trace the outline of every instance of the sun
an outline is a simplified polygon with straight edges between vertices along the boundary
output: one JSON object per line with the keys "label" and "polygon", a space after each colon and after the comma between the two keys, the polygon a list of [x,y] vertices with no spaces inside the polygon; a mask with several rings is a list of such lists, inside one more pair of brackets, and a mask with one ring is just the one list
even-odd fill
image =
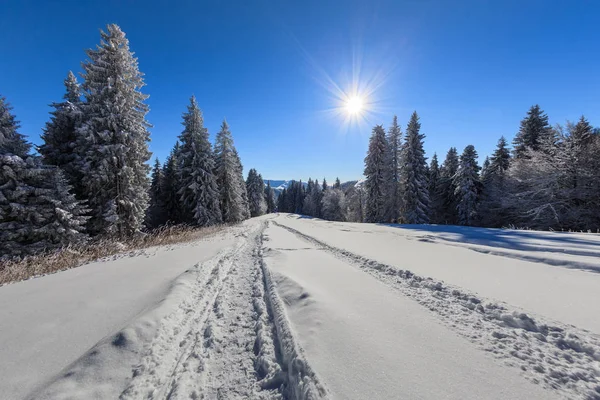
{"label": "sun", "polygon": [[356,96],[349,97],[346,101],[346,110],[349,114],[354,115],[359,114],[363,109],[363,103],[362,99],[358,96],[354,95]]}

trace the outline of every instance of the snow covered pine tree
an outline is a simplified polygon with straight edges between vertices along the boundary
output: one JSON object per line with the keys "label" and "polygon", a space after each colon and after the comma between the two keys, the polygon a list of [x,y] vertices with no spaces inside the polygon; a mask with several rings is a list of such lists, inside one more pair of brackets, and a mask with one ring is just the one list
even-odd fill
{"label": "snow covered pine tree", "polygon": [[83,160],[82,179],[83,188],[91,213],[88,229],[93,234],[115,234],[121,236],[130,236],[142,229],[149,198],[148,191],[150,184],[148,176],[150,168],[147,162],[150,158],[148,147],[150,137],[148,129],[150,125],[145,119],[149,107],[143,102],[149,97],[140,91],[144,84],[137,60],[129,49],[129,44],[123,31],[115,24],[107,25],[107,32],[101,31],[101,42],[96,49],[87,50],[88,60],[83,64],[84,74],[83,92],[86,100],[82,105],[82,126],[77,130],[82,139],[78,149]]}
{"label": "snow covered pine tree", "polygon": [[203,125],[203,118],[195,97],[191,97],[187,113],[183,113],[183,120],[184,130],[180,136],[181,146],[178,159],[181,176],[181,187],[179,191],[183,208],[183,223],[190,223],[200,226],[211,226],[222,222],[222,215],[219,203],[220,196],[214,173],[215,163],[207,129]]}
{"label": "snow covered pine tree", "polygon": [[40,158],[29,154],[30,146],[23,135],[18,133],[19,125],[4,98],[0,96],[0,257],[23,256],[46,250],[57,248],[85,240],[84,225],[87,219],[84,215],[85,210],[70,192],[70,187],[57,167],[42,165]]}
{"label": "snow covered pine tree", "polygon": [[402,218],[405,223],[412,224],[424,224],[429,223],[429,204],[428,181],[426,161],[424,154],[423,143],[424,135],[420,134],[420,127],[419,118],[416,112],[413,112],[406,131],[406,137],[402,148],[401,169],[402,173],[401,178],[401,185],[403,189],[403,194],[402,205],[403,209]]}
{"label": "snow covered pine tree", "polygon": [[220,194],[220,204],[223,222],[229,223],[242,221],[246,219],[245,206],[243,195],[243,190],[245,183],[238,167],[238,160],[235,154],[235,149],[232,136],[226,121],[222,121],[221,130],[217,133],[215,145],[215,173]]}

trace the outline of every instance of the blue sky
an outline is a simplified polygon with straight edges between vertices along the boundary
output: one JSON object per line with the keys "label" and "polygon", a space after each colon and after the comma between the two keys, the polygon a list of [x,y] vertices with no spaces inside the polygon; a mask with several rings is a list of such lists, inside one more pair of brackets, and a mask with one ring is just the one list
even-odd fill
{"label": "blue sky", "polygon": [[[339,177],[344,181],[361,177],[371,127],[379,122],[388,127],[395,113],[404,128],[413,109],[420,114],[428,158],[436,151],[442,159],[450,146],[474,144],[482,159],[492,151],[500,135],[512,139],[529,106],[538,102],[549,115],[551,124],[574,120],[584,113],[594,126],[600,126],[600,33],[597,27],[600,3],[592,0],[550,1],[427,1],[352,1],[144,1],[50,1],[4,0],[0,5],[0,25],[4,37],[0,42],[0,92],[13,106],[24,132],[36,144],[50,109],[47,104],[62,99],[62,82],[69,69],[79,72],[85,50],[99,43],[99,29],[116,22],[126,33],[147,82],[144,92],[150,95],[148,121],[153,124],[151,150],[163,161],[181,131],[181,116],[192,94],[196,95],[212,138],[226,117],[246,170],[254,166],[266,178],[277,179]],[[354,81],[362,91],[369,90],[370,111],[361,122],[346,123],[344,114],[331,111],[338,106],[337,89],[351,93]]]}

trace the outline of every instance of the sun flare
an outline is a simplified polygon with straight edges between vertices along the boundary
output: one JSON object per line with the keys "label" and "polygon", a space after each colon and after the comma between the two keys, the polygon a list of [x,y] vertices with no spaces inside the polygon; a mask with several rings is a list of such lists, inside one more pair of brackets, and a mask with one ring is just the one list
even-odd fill
{"label": "sun flare", "polygon": [[363,103],[362,99],[358,96],[353,96],[349,98],[348,97],[346,104],[346,109],[349,114],[359,114],[363,109]]}

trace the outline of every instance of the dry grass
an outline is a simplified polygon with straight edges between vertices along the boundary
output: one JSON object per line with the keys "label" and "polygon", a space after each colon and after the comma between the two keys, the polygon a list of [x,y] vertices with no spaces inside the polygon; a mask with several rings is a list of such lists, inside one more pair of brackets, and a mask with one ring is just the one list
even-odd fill
{"label": "dry grass", "polygon": [[141,249],[157,246],[189,242],[210,236],[222,230],[225,226],[219,226],[204,228],[195,228],[187,226],[172,226],[159,229],[147,234],[124,241],[105,239],[94,240],[87,243],[75,246],[70,246],[57,251],[30,256],[25,258],[6,261],[0,261],[0,286],[9,283],[25,280],[29,278],[74,268],[102,258]]}

